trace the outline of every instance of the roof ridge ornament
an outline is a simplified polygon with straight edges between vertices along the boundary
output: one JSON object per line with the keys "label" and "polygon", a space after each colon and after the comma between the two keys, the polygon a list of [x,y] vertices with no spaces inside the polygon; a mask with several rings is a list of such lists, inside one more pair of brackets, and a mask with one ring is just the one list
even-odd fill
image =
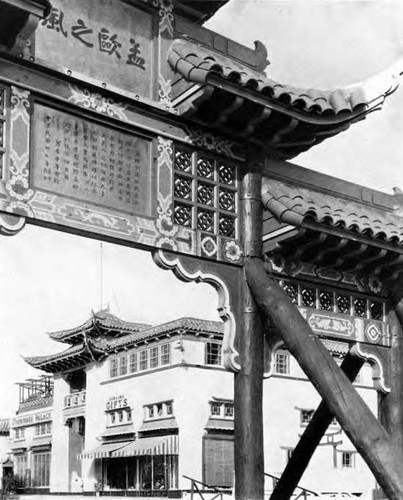
{"label": "roof ridge ornament", "polygon": [[393,192],[394,210],[396,214],[403,217],[403,190],[398,187],[393,187]]}

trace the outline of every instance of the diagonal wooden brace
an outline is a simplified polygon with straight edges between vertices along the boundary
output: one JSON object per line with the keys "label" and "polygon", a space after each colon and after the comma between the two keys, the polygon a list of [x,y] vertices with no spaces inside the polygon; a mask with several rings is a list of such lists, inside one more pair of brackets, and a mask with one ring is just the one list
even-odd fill
{"label": "diagonal wooden brace", "polygon": [[[322,401],[318,407],[295,448],[284,470],[271,495],[270,500],[289,500],[300,481],[316,449],[334,417],[326,402]],[[340,368],[346,375],[351,382],[354,381],[364,363],[364,359],[359,359],[349,354],[347,354],[342,363]]]}
{"label": "diagonal wooden brace", "polygon": [[403,455],[369,408],[304,319],[275,280],[267,275],[262,260],[252,257],[245,264],[245,271],[247,282],[259,308],[266,318],[270,317],[283,341],[339,422],[343,429],[371,470],[389,500],[403,500],[403,477],[401,473],[401,465],[403,461]]}

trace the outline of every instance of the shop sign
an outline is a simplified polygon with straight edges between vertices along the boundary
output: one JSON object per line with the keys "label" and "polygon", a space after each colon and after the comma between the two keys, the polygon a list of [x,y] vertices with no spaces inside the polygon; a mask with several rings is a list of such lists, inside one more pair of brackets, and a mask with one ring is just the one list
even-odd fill
{"label": "shop sign", "polygon": [[52,65],[99,81],[151,99],[151,92],[153,20],[150,13],[120,0],[52,0],[52,8],[48,17],[39,23],[33,46],[35,60],[40,63],[43,61]]}
{"label": "shop sign", "polygon": [[118,395],[120,396],[114,396],[110,397],[106,404],[106,409],[107,411],[112,410],[124,408],[128,406],[128,402],[126,397],[122,395]]}
{"label": "shop sign", "polygon": [[47,412],[42,412],[34,414],[21,416],[22,417],[17,417],[12,420],[12,428],[18,427],[22,427],[29,426],[48,421],[52,420],[52,411],[45,411]]}

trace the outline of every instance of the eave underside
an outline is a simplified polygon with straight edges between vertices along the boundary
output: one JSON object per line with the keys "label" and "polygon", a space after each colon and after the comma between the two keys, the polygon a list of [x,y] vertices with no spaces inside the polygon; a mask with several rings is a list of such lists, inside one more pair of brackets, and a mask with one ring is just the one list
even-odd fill
{"label": "eave underside", "polygon": [[290,228],[289,233],[279,237],[267,238],[264,242],[264,254],[271,260],[275,262],[285,261],[295,266],[300,262],[308,263],[315,268],[321,268],[344,273],[352,273],[358,276],[370,276],[372,280],[377,279],[387,287],[394,287],[397,282],[403,278],[403,247],[392,246],[387,243],[373,240],[356,235],[342,234],[330,229],[325,230],[318,226],[314,228]]}

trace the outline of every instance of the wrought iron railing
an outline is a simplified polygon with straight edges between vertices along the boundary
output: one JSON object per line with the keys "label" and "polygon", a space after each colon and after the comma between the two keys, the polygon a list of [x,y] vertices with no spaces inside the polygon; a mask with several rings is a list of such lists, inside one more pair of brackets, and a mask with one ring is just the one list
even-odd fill
{"label": "wrought iron railing", "polygon": [[209,493],[215,495],[207,499],[212,500],[218,499],[223,500],[224,495],[227,494],[227,495],[232,493],[231,489],[220,488],[215,486],[211,486],[207,484],[187,476],[183,475],[184,478],[190,480],[191,482],[190,500],[194,500],[196,494],[203,500],[207,500],[204,496]]}

